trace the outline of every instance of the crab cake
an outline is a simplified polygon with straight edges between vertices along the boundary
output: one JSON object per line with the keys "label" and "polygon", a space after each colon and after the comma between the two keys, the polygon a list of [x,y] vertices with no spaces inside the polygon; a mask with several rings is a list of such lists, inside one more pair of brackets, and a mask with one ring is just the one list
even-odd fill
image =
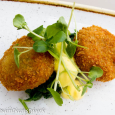
{"label": "crab cake", "polygon": [[78,39],[79,43],[77,44],[87,47],[87,49],[80,48],[78,47],[75,54],[75,59],[77,64],[82,71],[89,71],[92,66],[97,66],[101,67],[104,72],[103,76],[99,78],[96,79],[99,81],[100,81],[104,82],[109,81],[115,78],[115,36],[105,29],[101,28],[102,27],[94,26],[93,24],[93,26],[85,28],[82,28],[78,33]]}
{"label": "crab cake", "polygon": [[[54,68],[54,60],[53,58],[48,52],[44,53],[38,53],[33,50],[33,49],[26,53],[23,53],[20,57],[20,67],[18,68],[15,63],[14,58],[14,51],[13,46],[17,44],[20,44],[17,46],[32,47],[34,42],[31,38],[30,38],[26,36],[21,37],[23,38],[18,39],[14,42],[13,43],[11,47],[6,51],[5,51],[4,55],[0,61],[0,80],[1,82],[6,88],[8,90],[20,91],[21,90],[32,89],[36,87],[45,82],[49,79],[49,78],[53,72]],[[19,52],[25,51],[25,49],[18,48]]]}

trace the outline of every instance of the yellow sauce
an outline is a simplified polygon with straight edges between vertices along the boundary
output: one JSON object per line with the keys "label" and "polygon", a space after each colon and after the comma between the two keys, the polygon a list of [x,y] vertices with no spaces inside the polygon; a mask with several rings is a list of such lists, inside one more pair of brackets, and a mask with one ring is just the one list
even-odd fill
{"label": "yellow sauce", "polygon": [[[61,63],[60,67],[59,76],[59,80],[62,88],[65,88],[66,87],[68,91],[68,93],[72,96],[74,100],[78,100],[78,99],[82,98],[81,95],[82,91],[82,87],[80,87],[81,91],[80,92],[76,90],[71,81],[68,74],[65,70],[65,69]],[[78,74],[78,70],[76,68],[64,52],[62,55],[62,59],[63,59],[69,71],[70,70],[71,71],[76,75]],[[58,70],[58,66],[59,60],[56,60],[55,58],[55,63],[54,70],[57,71]],[[76,85],[80,85],[80,82],[74,79],[77,77],[72,74],[70,75],[74,78],[72,79],[75,80]],[[62,92],[62,95],[63,97],[68,99],[69,98],[67,94],[63,92],[65,92],[66,91]],[[60,52],[61,44],[59,43],[58,42],[57,47],[59,52]]]}
{"label": "yellow sauce", "polygon": [[[72,97],[74,100],[78,100],[82,98],[84,96],[81,96],[82,92],[82,87],[80,87],[81,92],[80,90],[80,92],[77,90],[75,88],[72,83],[68,86],[67,86],[66,90],[67,89],[69,93]],[[69,96],[65,93],[67,91],[64,91],[63,93],[62,91],[62,96],[67,99],[69,99]],[[77,80],[75,80],[76,85],[80,85],[80,82]]]}

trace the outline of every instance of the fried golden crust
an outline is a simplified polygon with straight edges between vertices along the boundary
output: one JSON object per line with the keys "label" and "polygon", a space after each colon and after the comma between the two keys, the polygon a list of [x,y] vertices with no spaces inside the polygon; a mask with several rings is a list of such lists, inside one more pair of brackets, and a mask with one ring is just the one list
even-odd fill
{"label": "fried golden crust", "polygon": [[93,26],[85,28],[81,28],[83,29],[78,32],[78,37],[79,45],[81,45],[87,47],[87,49],[79,48],[77,48],[75,55],[75,59],[77,64],[83,72],[84,71],[89,71],[92,66],[98,66],[102,68],[104,72],[103,76],[99,78],[96,79],[99,81],[100,81],[104,82],[109,81],[115,78],[115,36],[113,35],[108,31],[107,30],[97,26]]}
{"label": "fried golden crust", "polygon": [[[32,47],[34,42],[32,39],[26,36],[21,37],[23,38],[18,39],[14,42],[13,43],[11,47],[6,51],[5,51],[4,55],[0,61],[0,80],[3,85],[8,89],[6,90],[13,90],[17,91],[29,89],[32,89],[36,87],[45,82],[49,79],[49,78],[53,72],[54,68],[54,62],[53,58],[48,52],[44,53],[37,53],[33,50],[30,51],[21,55],[20,58],[20,65],[19,70],[15,63],[14,58],[14,51],[13,46],[17,44],[19,44],[18,46]],[[17,49],[21,52],[25,50],[26,49]]]}

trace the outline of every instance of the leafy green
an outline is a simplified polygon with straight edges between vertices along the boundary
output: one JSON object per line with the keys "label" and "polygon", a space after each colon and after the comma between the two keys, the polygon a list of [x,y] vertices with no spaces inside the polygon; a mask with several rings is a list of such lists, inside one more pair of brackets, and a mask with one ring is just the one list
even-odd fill
{"label": "leafy green", "polygon": [[62,28],[64,32],[66,30],[68,25],[67,24],[63,16],[61,16],[57,22],[59,25],[60,23],[60,25]]}
{"label": "leafy green", "polygon": [[67,46],[66,51],[67,52],[69,57],[72,58],[74,55],[76,51],[76,47],[78,46],[76,46],[70,42],[69,42]]}
{"label": "leafy green", "polygon": [[64,17],[60,17],[58,21],[56,21],[58,22],[51,25],[49,25],[46,29],[46,38],[48,39],[54,36],[59,32],[61,31],[66,32],[67,30],[67,23],[65,21]]}
{"label": "leafy green", "polygon": [[87,86],[84,86],[81,96],[83,96],[87,89]]}
{"label": "leafy green", "polygon": [[25,29],[26,23],[24,18],[21,14],[17,14],[13,20],[13,25],[19,29]]}
{"label": "leafy green", "polygon": [[47,42],[46,42],[42,40],[38,41],[35,41],[34,45],[33,43],[33,48],[36,52],[43,53],[47,51],[48,50],[48,46]]}
{"label": "leafy green", "polygon": [[49,90],[53,97],[56,103],[60,106],[62,106],[63,103],[62,98],[61,98],[59,93],[55,91],[53,90],[55,89],[50,88],[46,88]]}
{"label": "leafy green", "polygon": [[93,82],[92,84],[89,80],[86,85],[88,86],[86,87],[92,88],[93,86]]}
{"label": "leafy green", "polygon": [[21,53],[19,52],[17,48],[15,48],[14,51],[14,59],[17,66],[19,69],[20,64],[19,63],[19,57]]}
{"label": "leafy green", "polygon": [[[39,100],[42,97],[42,93],[41,92],[39,92],[38,91],[34,93],[34,95],[31,95],[32,96],[24,101],[36,101]],[[32,91],[30,89],[26,90],[26,93],[28,93],[30,95],[31,93],[30,92]],[[28,92],[29,92],[29,93]]]}
{"label": "leafy green", "polygon": [[76,34],[77,33],[71,33],[69,36],[71,39],[73,41]]}
{"label": "leafy green", "polygon": [[24,100],[23,100],[19,98],[19,100],[22,104],[26,111],[29,113],[29,109]]}
{"label": "leafy green", "polygon": [[59,24],[55,23],[53,24],[48,26],[46,30],[46,34],[48,39],[52,37],[53,36],[55,36],[58,32],[62,30],[58,25]]}
{"label": "leafy green", "polygon": [[90,83],[91,82],[95,81],[97,77],[96,78],[96,74],[94,77],[90,79]]}
{"label": "leafy green", "polygon": [[92,88],[93,87],[93,83],[92,82],[97,78],[101,77],[103,75],[103,71],[100,67],[94,66],[92,67],[91,67],[89,72],[87,73],[89,73],[88,76],[88,77],[92,79],[88,80],[84,86],[82,93],[83,96],[85,92],[86,92],[87,88],[87,87]]}
{"label": "leafy green", "polygon": [[58,52],[56,47],[55,44],[53,46],[48,48],[48,51],[54,58],[59,59],[59,52]]}
{"label": "leafy green", "polygon": [[53,35],[53,38],[49,40],[49,43],[55,43],[53,44],[57,43],[62,42],[66,39],[66,35],[63,31],[59,31],[54,37]]}
{"label": "leafy green", "polygon": [[[41,25],[41,26],[33,30],[33,32],[39,35],[40,35],[43,30],[43,25]],[[28,37],[32,37],[32,38],[35,42],[38,38],[38,40],[41,38],[36,37],[34,34],[30,33],[27,34]],[[35,40],[35,38],[36,38],[36,39]]]}
{"label": "leafy green", "polygon": [[102,76],[103,75],[103,71],[100,67],[94,66],[92,68],[91,66],[88,76],[90,78],[96,78],[94,77],[98,78]]}

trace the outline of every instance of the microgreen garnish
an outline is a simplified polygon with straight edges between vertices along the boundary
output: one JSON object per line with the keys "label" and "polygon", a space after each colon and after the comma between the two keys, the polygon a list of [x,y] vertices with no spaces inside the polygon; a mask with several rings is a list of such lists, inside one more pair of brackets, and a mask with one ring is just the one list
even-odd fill
{"label": "microgreen garnish", "polygon": [[51,93],[56,103],[60,106],[62,106],[63,102],[61,96],[60,98],[60,94],[55,91],[53,91],[55,90],[51,88],[47,88]]}
{"label": "microgreen garnish", "polygon": [[29,109],[24,100],[23,100],[19,98],[19,100],[22,104],[26,111],[29,113]]}
{"label": "microgreen garnish", "polygon": [[77,46],[74,45],[70,42],[69,41],[66,49],[67,53],[71,59],[74,55],[76,50],[76,48]]}
{"label": "microgreen garnish", "polygon": [[14,50],[14,59],[17,66],[19,69],[19,59],[20,53],[17,49],[16,47]]}
{"label": "microgreen garnish", "polygon": [[93,66],[92,68],[91,66],[88,76],[90,78],[95,78],[95,75],[97,79],[98,78],[102,76],[103,74],[103,70],[99,67]]}
{"label": "microgreen garnish", "polygon": [[[14,59],[17,66],[19,68],[20,65],[19,60],[20,55],[29,51],[33,49],[32,47],[25,47],[16,46],[12,47],[14,48]],[[21,52],[19,52],[17,48],[21,48],[28,49],[28,50]]]}
{"label": "microgreen garnish", "polygon": [[23,16],[19,14],[17,14],[13,20],[13,24],[16,28],[17,26],[17,29],[25,29],[26,25],[26,24],[25,20]]}
{"label": "microgreen garnish", "polygon": [[27,25],[27,23],[26,23],[24,18],[21,14],[17,14],[13,20],[13,24],[18,30],[21,29],[25,29],[31,33],[32,34],[41,39],[43,39],[45,38],[35,33],[36,31],[35,32],[31,31]]}
{"label": "microgreen garnish", "polygon": [[49,43],[53,43],[55,44],[61,42],[62,42],[66,39],[66,35],[63,31],[59,31],[54,37],[53,35],[53,38],[49,40]]}
{"label": "microgreen garnish", "polygon": [[[57,74],[53,78],[52,80],[52,75],[49,80],[45,83],[37,87],[37,88],[25,90],[27,94],[28,92],[29,98],[25,100],[26,101],[35,101],[39,99],[43,96],[45,98],[53,97],[56,103],[60,106],[64,103],[63,102],[60,96],[60,92],[66,87],[62,87],[60,81],[59,82],[60,69],[61,63],[64,68],[64,70],[67,74],[68,75],[71,82],[76,89],[76,90],[81,91],[81,88],[79,87],[83,87],[82,93],[81,95],[83,96],[87,89],[88,88],[92,88],[93,84],[92,82],[97,78],[102,76],[103,74],[103,72],[101,68],[95,66],[91,68],[89,72],[88,73],[88,77],[81,71],[73,60],[73,57],[75,53],[77,47],[86,48],[86,47],[78,45],[77,36],[77,26],[75,18],[75,15],[73,14],[75,4],[74,2],[73,6],[68,24],[66,22],[64,18],[64,17],[61,16],[57,21],[57,22],[44,28],[43,25],[39,27],[32,31],[31,31],[27,25],[23,16],[19,14],[17,14],[13,20],[13,25],[19,29],[25,29],[30,32],[26,35],[32,38],[34,42],[33,47],[26,47],[14,46],[14,56],[15,62],[18,68],[19,68],[19,56],[23,53],[25,53],[33,49],[34,51],[39,53],[43,53],[47,51],[56,59],[59,61],[58,65]],[[66,64],[64,58],[63,60],[63,55],[67,56],[66,57],[75,68],[77,70],[75,71],[79,73],[83,76],[82,77],[77,75],[78,74],[73,71],[68,69],[68,67]],[[74,16],[75,26],[76,31],[72,34],[70,34],[69,29],[68,31],[69,27],[72,17],[73,16]],[[26,51],[24,50],[23,52],[19,52],[17,48],[23,48],[27,49]],[[79,81],[81,85],[76,85],[75,80],[75,79],[80,80]],[[61,44],[60,52],[57,46],[58,43],[62,43]],[[67,95],[72,99],[73,99],[69,93],[70,92],[66,91]],[[21,99],[20,101],[25,107],[24,101],[23,102]],[[74,80],[73,76],[72,78],[73,75],[75,78]]]}
{"label": "microgreen garnish", "polygon": [[47,51],[48,49],[48,47],[47,42],[46,42],[42,40],[40,41],[35,41],[35,43],[33,45],[33,49],[37,52],[41,53],[42,52],[43,53]]}
{"label": "microgreen garnish", "polygon": [[[39,35],[43,32],[43,25],[41,25],[41,26],[37,28],[34,30],[32,31],[35,33]],[[42,39],[38,37],[31,33],[28,33],[27,36],[32,38],[34,41]]]}
{"label": "microgreen garnish", "polygon": [[84,94],[87,90],[87,86],[84,86],[83,89],[81,96],[85,95]]}

